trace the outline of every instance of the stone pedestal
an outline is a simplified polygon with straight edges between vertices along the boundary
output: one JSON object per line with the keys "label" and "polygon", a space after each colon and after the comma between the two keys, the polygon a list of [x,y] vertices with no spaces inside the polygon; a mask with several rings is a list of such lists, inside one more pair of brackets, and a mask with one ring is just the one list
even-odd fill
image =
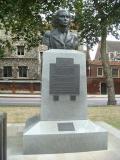
{"label": "stone pedestal", "polygon": [[[42,95],[41,120],[45,120],[43,121],[50,120],[74,120],[87,119],[87,110],[86,97],[87,93],[86,84],[86,63],[85,54],[81,52],[73,50],[52,49],[47,51],[43,54],[43,61],[42,82]],[[60,87],[64,91],[60,93],[60,88],[57,88],[57,90],[53,89],[53,93],[51,95],[50,92],[50,85],[53,85],[53,87]],[[60,85],[60,80],[63,81],[67,80],[67,84],[66,82],[61,84]],[[71,96],[75,96],[76,100],[71,100]],[[74,89],[76,87],[80,90],[72,90],[72,86],[72,84]],[[58,96],[59,100],[54,100],[55,96]],[[67,87],[71,87],[69,91]],[[77,69],[73,67],[78,67],[78,69]],[[52,77],[50,82],[50,79],[51,75]],[[73,79],[74,83],[71,83]],[[60,79],[59,76],[63,77]],[[54,74],[53,72],[58,72]],[[67,94],[63,92],[68,92]],[[67,77],[64,76],[67,74]],[[57,74],[57,76],[54,75]]]}
{"label": "stone pedestal", "polygon": [[24,133],[23,140],[24,154],[38,154],[74,152],[78,152],[98,150],[107,149],[107,133],[104,129],[93,123],[87,119],[87,104],[86,97],[87,93],[86,76],[86,63],[85,54],[81,52],[73,50],[64,50],[56,49],[46,51],[43,55],[43,60],[42,83],[42,97],[41,110],[40,114],[42,119],[34,124],[30,120],[25,124],[33,124],[27,127],[28,129]]}
{"label": "stone pedestal", "polygon": [[107,134],[106,130],[105,130],[92,122],[88,120],[76,120],[74,121],[43,121],[39,122],[24,134],[24,154],[44,154],[63,153],[78,152],[93,151],[107,149]]}

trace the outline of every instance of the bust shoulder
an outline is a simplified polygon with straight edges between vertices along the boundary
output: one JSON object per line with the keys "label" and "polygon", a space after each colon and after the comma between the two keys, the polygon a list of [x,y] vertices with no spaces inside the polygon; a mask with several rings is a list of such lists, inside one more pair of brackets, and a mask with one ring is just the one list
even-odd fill
{"label": "bust shoulder", "polygon": [[79,46],[78,41],[78,36],[76,32],[71,32],[71,36],[73,37],[74,41],[74,49],[77,50],[78,50],[78,44]]}
{"label": "bust shoulder", "polygon": [[49,37],[50,35],[50,31],[46,31],[44,35],[44,37]]}
{"label": "bust shoulder", "polygon": [[43,44],[49,46],[49,43],[50,31],[46,31],[43,37]]}
{"label": "bust shoulder", "polygon": [[78,38],[77,33],[71,31],[71,33],[70,31],[71,35],[77,38],[77,36]]}

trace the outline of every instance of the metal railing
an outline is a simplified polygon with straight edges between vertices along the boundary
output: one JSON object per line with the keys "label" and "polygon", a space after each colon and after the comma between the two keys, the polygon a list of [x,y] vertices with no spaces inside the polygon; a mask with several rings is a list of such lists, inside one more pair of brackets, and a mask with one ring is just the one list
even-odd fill
{"label": "metal railing", "polygon": [[5,113],[1,113],[0,111],[0,160],[7,160],[7,114]]}

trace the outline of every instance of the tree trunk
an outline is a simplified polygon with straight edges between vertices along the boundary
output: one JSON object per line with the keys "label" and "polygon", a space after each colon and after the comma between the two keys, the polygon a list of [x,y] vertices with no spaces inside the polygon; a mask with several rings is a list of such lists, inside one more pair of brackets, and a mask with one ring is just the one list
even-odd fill
{"label": "tree trunk", "polygon": [[102,29],[101,38],[101,46],[100,50],[101,54],[101,58],[103,67],[104,75],[106,79],[107,88],[108,94],[108,100],[107,104],[110,105],[116,105],[115,95],[114,84],[112,76],[111,69],[109,62],[108,55],[106,52],[106,43],[107,33],[107,29],[105,27]]}
{"label": "tree trunk", "polygon": [[87,47],[86,54],[86,60],[89,61],[90,59],[90,49],[88,45],[85,47]]}

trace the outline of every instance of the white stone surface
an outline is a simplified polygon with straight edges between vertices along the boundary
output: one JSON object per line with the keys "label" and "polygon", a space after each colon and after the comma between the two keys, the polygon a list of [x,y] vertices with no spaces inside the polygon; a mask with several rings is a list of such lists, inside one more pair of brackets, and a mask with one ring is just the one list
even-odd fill
{"label": "white stone surface", "polygon": [[[106,130],[88,120],[87,119],[87,103],[86,98],[87,94],[86,71],[86,63],[85,54],[81,52],[73,50],[52,49],[47,51],[43,54],[43,59],[42,82],[42,94],[41,113],[40,115],[42,120],[38,122],[32,127],[24,133],[23,140],[23,146],[24,154],[45,154],[60,153],[81,152],[89,151],[102,150],[107,149],[107,134]],[[53,101],[53,95],[49,95],[50,68],[50,64],[56,63],[56,58],[72,58],[75,64],[79,64],[80,66],[80,94],[76,96],[76,101],[70,101],[70,95],[59,95],[59,101]],[[58,128],[58,123],[73,123],[75,130],[73,131],[60,131]]]}
{"label": "white stone surface", "polygon": [[[96,150],[100,150],[107,149],[107,134],[106,130],[88,120],[78,120],[73,121],[45,121],[39,122],[35,125],[29,130],[25,133],[24,134],[23,142],[24,154],[34,154],[62,153],[79,152]],[[57,125],[59,123],[69,123],[67,122],[71,122],[74,124],[75,130],[76,131],[59,131]]]}
{"label": "white stone surface", "polygon": [[[43,58],[43,62],[42,81],[42,94],[41,113],[41,120],[45,121],[48,120],[48,121],[53,120],[83,120],[87,119],[87,110],[86,97],[87,93],[86,84],[86,65],[85,54],[79,51],[71,50],[56,49],[52,49],[45,52],[44,51]],[[56,63],[56,58],[73,58],[74,60],[74,64],[80,64],[80,94],[76,96],[76,101],[70,101],[70,95],[60,95],[59,97],[59,101],[53,101],[53,95],[50,95],[49,92],[49,87],[50,67],[50,63]]]}

